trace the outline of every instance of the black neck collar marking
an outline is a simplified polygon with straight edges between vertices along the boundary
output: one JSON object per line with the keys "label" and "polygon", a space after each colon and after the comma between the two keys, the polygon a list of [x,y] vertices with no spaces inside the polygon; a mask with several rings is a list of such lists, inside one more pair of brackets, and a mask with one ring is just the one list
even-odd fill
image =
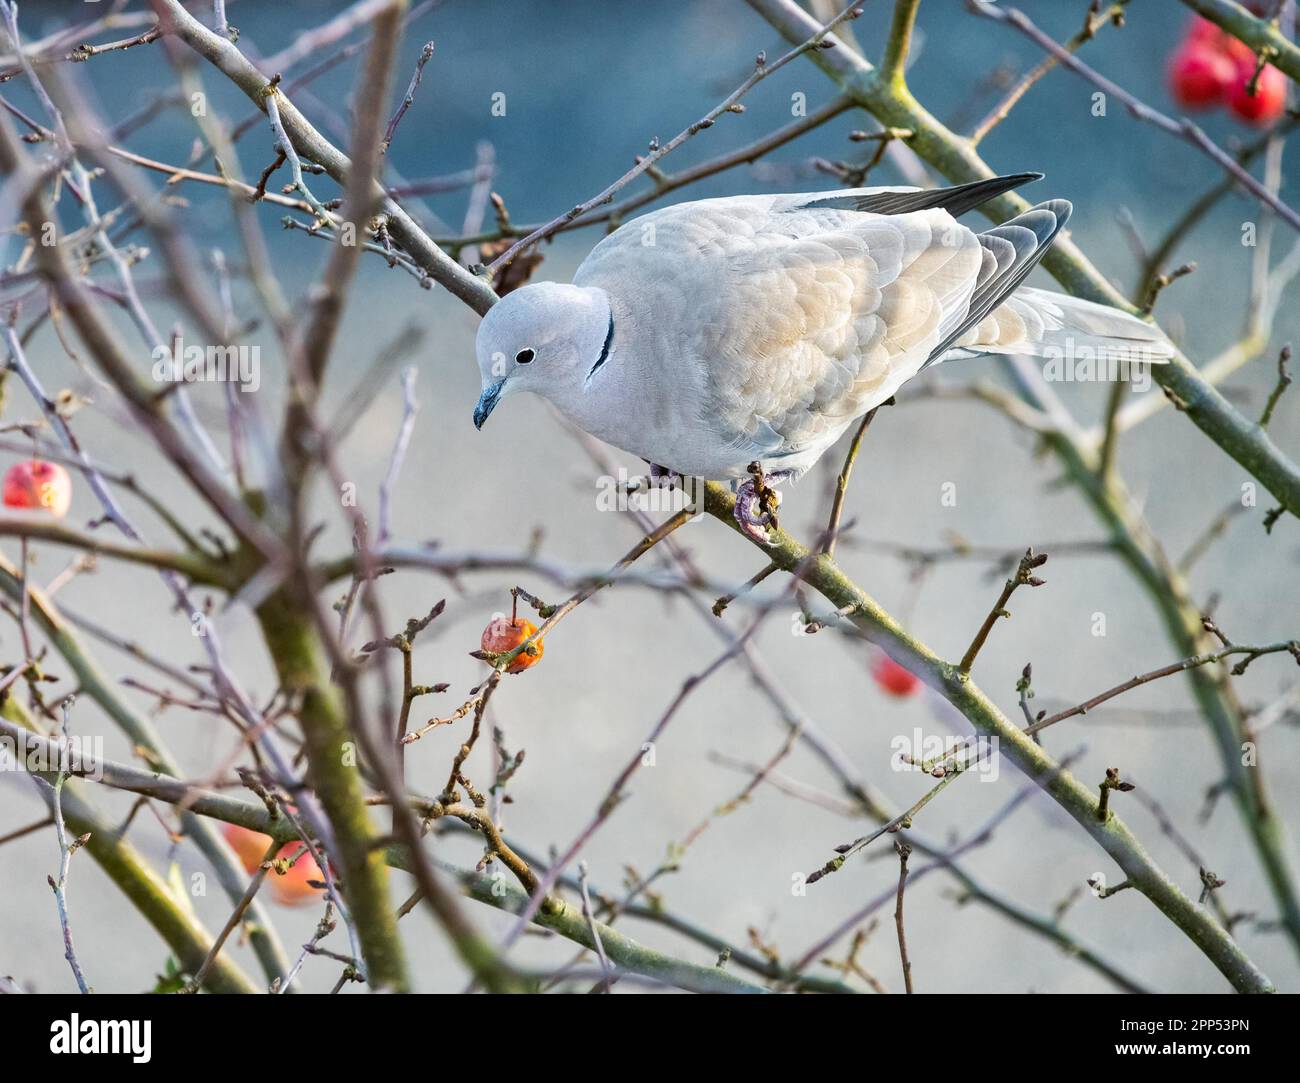
{"label": "black neck collar marking", "polygon": [[599,357],[586,377],[586,381],[590,381],[596,372],[606,361],[609,355],[612,343],[615,328],[613,314],[611,309],[608,328],[601,353]]}

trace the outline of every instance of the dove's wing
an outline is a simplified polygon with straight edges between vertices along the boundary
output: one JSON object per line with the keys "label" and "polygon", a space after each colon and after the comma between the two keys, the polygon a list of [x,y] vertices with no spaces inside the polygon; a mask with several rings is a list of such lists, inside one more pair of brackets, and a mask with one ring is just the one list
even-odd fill
{"label": "dove's wing", "polygon": [[[985,257],[975,234],[938,208],[899,214],[878,214],[826,204],[825,200],[854,197],[862,193],[842,193],[829,196],[751,197],[701,201],[665,209],[629,224],[598,245],[574,281],[602,287],[630,307],[634,328],[616,331],[616,337],[656,354],[670,384],[696,392],[682,398],[697,413],[696,424],[734,449],[737,462],[775,459],[826,446],[852,420],[885,399],[923,366],[936,348],[963,329]],[[679,324],[664,319],[670,311],[684,314]],[[637,281],[638,294],[629,297],[626,284]]]}

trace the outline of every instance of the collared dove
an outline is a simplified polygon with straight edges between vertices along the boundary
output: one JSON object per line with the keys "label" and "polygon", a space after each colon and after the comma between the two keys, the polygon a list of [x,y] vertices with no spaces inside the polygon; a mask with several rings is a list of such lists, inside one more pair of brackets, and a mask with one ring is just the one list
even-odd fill
{"label": "collared dove", "polygon": [[1066,223],[1072,205],[1051,200],[980,234],[957,222],[957,216],[1041,174],[1027,173],[934,190],[880,187],[811,194],[741,196],[682,203],[632,220],[598,243],[568,284],[544,282],[518,288],[489,310],[478,329],[476,351],[483,383],[473,422],[480,428],[503,397],[522,390],[541,394],[584,431],[648,461],[657,471],[715,479],[748,479],[738,486],[736,519],[747,534],[764,541],[774,520],[767,483],[800,476],[857,420],[932,363],[988,352],[1047,356],[1084,353],[1136,362],[1167,362],[1173,348],[1156,328],[1118,309],[1020,285]]}

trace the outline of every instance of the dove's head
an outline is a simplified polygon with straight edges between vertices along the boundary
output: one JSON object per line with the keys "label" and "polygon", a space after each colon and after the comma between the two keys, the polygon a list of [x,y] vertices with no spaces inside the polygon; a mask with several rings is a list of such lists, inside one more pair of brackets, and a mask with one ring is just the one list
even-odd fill
{"label": "dove's head", "polygon": [[558,404],[580,393],[589,374],[603,362],[612,340],[612,316],[608,296],[601,289],[546,282],[524,286],[506,295],[489,310],[478,328],[476,350],[483,388],[474,413],[474,425],[480,429],[502,397],[522,390],[546,396]]}

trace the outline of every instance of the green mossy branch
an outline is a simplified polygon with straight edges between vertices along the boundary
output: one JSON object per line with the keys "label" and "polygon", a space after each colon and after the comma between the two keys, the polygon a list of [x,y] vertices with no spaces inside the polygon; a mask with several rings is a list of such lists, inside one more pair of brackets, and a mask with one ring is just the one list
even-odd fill
{"label": "green mossy branch", "polygon": [[[94,702],[161,771],[179,775],[179,767],[152,723],[134,711],[121,696],[117,686],[105,675],[45,594],[28,582],[31,613],[37,625],[75,676],[80,695]],[[215,826],[186,809],[178,812],[182,828],[212,865],[220,885],[233,906],[241,900],[249,882],[247,876]],[[264,903],[255,899],[248,912],[248,937],[269,984],[288,973],[289,963]],[[16,603],[22,598],[22,583],[17,568],[0,554],[0,590]]]}
{"label": "green mossy branch", "polygon": [[339,693],[329,678],[329,668],[309,613],[285,587],[268,597],[256,610],[266,648],[274,664],[283,692],[301,701],[296,713],[302,728],[310,782],[332,826],[337,841],[334,853],[342,867],[343,890],[353,915],[371,987],[405,992],[408,980],[393,904],[390,900],[384,856],[377,844],[377,832],[367,809],[358,765],[359,755]]}
{"label": "green mossy branch", "polygon": [[1300,82],[1300,49],[1284,35],[1275,21],[1257,17],[1234,0],[1182,0],[1185,5],[1216,24],[1248,46],[1258,54],[1268,51],[1269,61],[1296,82]]}
{"label": "green mossy branch", "polygon": [[[269,835],[274,841],[289,842],[297,838],[294,827],[282,816],[272,816],[263,802],[191,785],[160,772],[150,772],[128,765],[106,760],[81,764],[80,771],[98,774],[102,784],[172,803],[184,802],[193,813]],[[609,958],[619,967],[689,991],[758,993],[766,990],[722,969],[681,960],[641,944],[598,920],[594,925]],[[462,869],[444,862],[434,864],[457,881],[468,897],[514,914],[523,911],[529,896],[519,887],[502,878]],[[557,897],[532,919],[534,924],[552,930],[584,947],[594,948],[593,928],[579,909]],[[369,849],[381,864],[408,871],[413,868],[409,853],[402,847],[376,847]],[[809,978],[807,988],[843,992],[853,991],[841,983]],[[0,720],[0,736],[18,738],[17,726]],[[207,952],[199,951],[199,963]]]}
{"label": "green mossy branch", "polygon": [[[62,807],[71,835],[91,835],[83,847],[167,944],[187,973],[195,974],[210,952],[214,939],[189,910],[179,904],[164,881],[129,843],[119,837],[116,828],[100,813],[86,795],[87,784],[71,777],[63,784]],[[212,992],[254,994],[262,991],[227,956],[220,956],[209,970],[203,987]],[[31,733],[39,733],[30,716],[10,690],[0,695],[0,717]],[[210,823],[206,828],[216,834]],[[54,776],[43,776],[52,782]]]}
{"label": "green mossy branch", "polygon": [[[999,739],[999,751],[1050,794],[1122,868],[1135,887],[1191,939],[1239,992],[1273,992],[1273,982],[1255,966],[1211,913],[1190,900],[1154,862],[1117,815],[1102,822],[1097,819],[1098,799],[1010,721],[956,664],[945,661],[905,631],[828,556],[815,554],[780,530],[772,536],[770,546],[753,545],[786,572],[799,573],[802,582],[819,592],[869,640],[917,675],[955,707],[983,735]],[[722,486],[712,482],[706,486],[705,511],[740,533],[734,518],[734,496]]]}

